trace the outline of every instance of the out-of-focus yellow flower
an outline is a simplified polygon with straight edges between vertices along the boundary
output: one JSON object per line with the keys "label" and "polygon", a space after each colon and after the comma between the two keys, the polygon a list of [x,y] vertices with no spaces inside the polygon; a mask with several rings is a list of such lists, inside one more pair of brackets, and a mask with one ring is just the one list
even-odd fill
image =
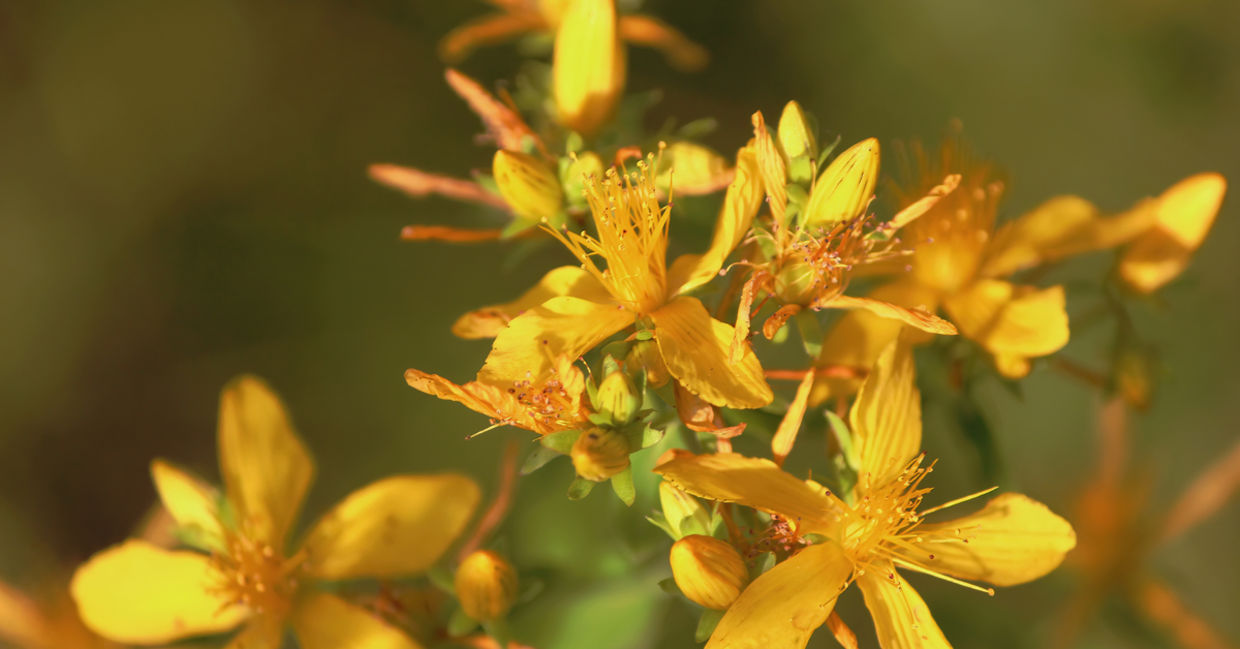
{"label": "out-of-focus yellow flower", "polygon": [[626,53],[620,41],[614,0],[571,0],[556,30],[555,50],[552,74],[552,88],[558,121],[566,127],[589,137],[611,119],[624,88],[627,69]]}
{"label": "out-of-focus yellow flower", "polygon": [[[489,0],[502,12],[484,16],[452,30],[439,44],[440,55],[452,64],[458,62],[479,46],[501,43],[530,32],[554,32],[559,26],[572,0]],[[621,38],[627,42],[660,50],[675,67],[687,71],[695,70],[704,66],[709,58],[706,50],[675,29],[653,17],[641,14],[619,16],[617,29]]]}
{"label": "out-of-focus yellow flower", "polygon": [[59,583],[36,599],[30,597],[0,581],[0,643],[9,643],[19,649],[121,649],[119,645],[95,634],[84,625],[64,585]]}
{"label": "out-of-focus yellow flower", "polygon": [[826,540],[805,547],[754,580],[727,610],[706,648],[743,647],[803,648],[814,630],[829,618],[838,595],[853,581],[860,587],[882,647],[949,646],[919,594],[896,572],[899,567],[990,592],[963,580],[979,580],[1002,586],[1024,583],[1052,571],[1076,542],[1071,525],[1041,504],[1019,494],[999,494],[976,513],[943,523],[925,523],[924,516],[991,491],[982,492],[918,512],[922,499],[930,490],[920,484],[930,469],[922,464],[920,396],[914,384],[914,364],[906,342],[889,345],[864,384],[850,414],[858,481],[843,501],[818,485],[787,474],[770,461],[729,454],[695,456],[686,452],[672,455],[654,470],[685,491],[705,498],[741,504],[777,515],[800,537],[817,534]]}
{"label": "out-of-focus yellow flower", "polygon": [[581,262],[582,266],[553,269],[532,291],[513,303],[492,308],[481,324],[471,313],[455,328],[469,331],[495,321],[498,313],[510,319],[498,335],[477,380],[506,389],[525,381],[537,384],[552,371],[558,359],[576,359],[612,335],[634,324],[651,331],[666,370],[681,384],[713,405],[750,408],[768,404],[773,397],[756,356],[749,349],[732,363],[728,353],[734,334],[732,326],[714,319],[698,299],[683,294],[712,280],[748,229],[762,198],[753,174],[752,154],[744,149],[738,154],[737,173],[727,192],[710,248],[702,255],[683,255],[667,267],[666,255],[670,207],[659,205],[650,168],[642,161],[637,172],[623,176],[611,169],[604,179],[589,180],[586,191],[598,237],[572,232],[550,230]]}
{"label": "out-of-focus yellow flower", "polygon": [[243,627],[230,647],[279,647],[285,624],[291,624],[306,649],[330,649],[346,638],[357,645],[415,649],[419,646],[394,627],[340,597],[313,587],[315,580],[406,577],[422,573],[437,560],[467,523],[479,499],[479,488],[467,477],[449,474],[429,476],[404,475],[386,478],[352,493],[319,520],[291,552],[286,538],[314,473],[314,462],[297,436],[279,399],[260,379],[242,376],[225,387],[220,400],[219,445],[224,496],[185,472],[157,459],[151,469],[161,500],[188,538],[208,553],[172,551],[135,538],[99,553],[77,569],[70,588],[85,624],[100,635],[128,644],[155,644]]}
{"label": "out-of-focus yellow flower", "polygon": [[1082,582],[1063,608],[1054,647],[1073,647],[1088,623],[1111,598],[1124,599],[1153,622],[1167,629],[1180,646],[1190,649],[1219,649],[1231,646],[1213,626],[1184,604],[1169,585],[1151,570],[1151,556],[1225,508],[1240,487],[1240,441],[1220,455],[1185,488],[1166,511],[1155,511],[1150,502],[1151,483],[1132,473],[1130,464],[1131,440],[1125,401],[1119,394],[1102,407],[1099,419],[1099,456],[1096,470],[1079,495],[1074,520],[1080,543],[1068,557],[1066,566],[1075,569]]}
{"label": "out-of-focus yellow flower", "polygon": [[1181,273],[1210,230],[1222,202],[1226,187],[1225,179],[1218,173],[1203,173],[1184,179],[1153,199],[1149,209],[1155,214],[1153,225],[1125,247],[1121,254],[1118,269],[1120,278],[1135,291],[1146,294],[1156,291]]}
{"label": "out-of-focus yellow flower", "polygon": [[[378,163],[370,165],[368,172],[372,179],[415,198],[437,195],[457,200],[478,203],[507,210],[531,228],[552,209],[542,207],[551,201],[548,190],[533,204],[544,209],[530,209],[529,192],[514,192],[516,203],[512,202],[507,194],[497,193],[474,181],[445,176],[395,164]],[[511,106],[492,95],[478,83],[462,73],[450,69],[445,72],[446,81],[480,118],[487,129],[487,138],[496,144],[498,159],[501,151],[513,156],[526,156],[526,151],[534,151],[542,157],[529,155],[530,159],[549,165],[551,159],[543,143]],[[457,242],[470,242],[496,239],[504,235],[503,229],[472,230],[443,226],[412,225],[405,228],[400,236],[408,241],[433,239]]]}
{"label": "out-of-focus yellow flower", "polygon": [[472,619],[487,622],[503,617],[516,601],[518,594],[518,574],[510,563],[493,551],[474,551],[460,563],[455,574],[454,585],[457,597],[465,613]]}
{"label": "out-of-focus yellow flower", "polygon": [[748,573],[743,560],[735,549],[725,541],[705,535],[696,534],[686,536],[677,541],[670,550],[669,559],[674,579],[683,594],[692,601],[706,608],[717,610],[725,610],[736,600],[748,582]]}
{"label": "out-of-focus yellow flower", "polygon": [[475,381],[459,385],[442,377],[412,369],[406,370],[405,379],[409,385],[427,394],[460,403],[479,413],[490,416],[492,426],[510,425],[543,435],[570,430],[579,430],[590,426],[582,396],[585,391],[585,380],[581,371],[568,360],[560,358],[554,367],[536,381],[518,381],[508,388]]}

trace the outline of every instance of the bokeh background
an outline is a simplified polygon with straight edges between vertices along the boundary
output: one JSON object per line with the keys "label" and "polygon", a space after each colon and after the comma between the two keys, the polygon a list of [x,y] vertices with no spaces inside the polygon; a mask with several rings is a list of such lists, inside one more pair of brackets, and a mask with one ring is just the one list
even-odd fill
{"label": "bokeh background", "polygon": [[[215,408],[219,388],[237,372],[260,373],[282,393],[321,467],[307,506],[308,519],[356,486],[390,473],[462,469],[493,485],[500,448],[520,431],[496,431],[466,442],[482,418],[409,389],[401,375],[410,366],[466,380],[485,356],[486,344],[453,339],[447,327],[462,310],[512,296],[566,255],[511,261],[503,245],[450,246],[399,242],[399,227],[412,222],[490,226],[497,215],[441,200],[415,202],[367,180],[366,164],[385,160],[458,175],[489,166],[490,150],[472,143],[481,126],[443,82],[435,42],[453,26],[486,10],[482,2],[399,0],[65,0],[0,0],[0,579],[27,587],[125,536],[153,501],[147,462],[165,456],[215,477]],[[777,0],[663,0],[643,6],[709,47],[714,60],[703,74],[677,74],[650,51],[632,51],[630,89],[663,91],[649,125],[712,115],[721,125],[708,141],[725,152],[745,142],[755,108],[771,116],[794,97],[848,142],[867,136],[934,140],[957,118],[974,147],[1000,162],[1010,178],[1004,212],[1013,216],[1056,193],[1076,193],[1117,211],[1193,172],[1215,169],[1240,182],[1240,4],[1226,0],[1096,0],[880,2]],[[538,601],[517,611],[517,629],[539,648],[690,646],[693,622],[689,608],[654,585],[669,574],[638,515],[655,505],[648,492],[629,513],[603,493],[574,504],[561,496],[572,469],[560,463],[525,481],[504,541],[520,565],[550,585]],[[1235,442],[1240,412],[1239,223],[1232,197],[1189,272],[1138,315],[1138,330],[1159,343],[1162,385],[1151,412],[1135,421],[1137,462],[1153,480],[1153,502],[1166,505],[1196,473]],[[1065,512],[1094,464],[1096,395],[1042,365],[1027,381],[1023,400],[994,385],[986,401],[1014,486]],[[1062,574],[991,598],[914,578],[956,646],[1041,646],[1074,581]],[[1226,637],[1240,640],[1240,570],[1235,553],[1240,514],[1235,503],[1154,558],[1154,569]],[[927,430],[927,447],[944,458],[934,477],[949,495],[975,489],[981,481],[972,452],[955,433]],[[1158,637],[1133,633],[1118,615],[1092,622],[1082,646],[1164,646]],[[490,84],[516,72],[513,47],[482,50],[462,68]],[[865,641],[869,623],[851,596],[843,610]],[[1083,338],[1066,352],[1089,361],[1100,349]]]}

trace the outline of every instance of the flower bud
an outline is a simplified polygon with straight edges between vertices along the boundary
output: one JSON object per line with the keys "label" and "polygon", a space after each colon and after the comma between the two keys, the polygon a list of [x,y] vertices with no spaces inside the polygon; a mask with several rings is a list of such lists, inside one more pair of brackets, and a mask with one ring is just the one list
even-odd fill
{"label": "flower bud", "polygon": [[470,618],[483,622],[494,620],[504,616],[516,600],[518,593],[518,576],[513,566],[497,554],[490,551],[475,551],[466,558],[457,569],[454,580],[456,594],[463,610]]}
{"label": "flower bud", "polygon": [[598,482],[606,480],[628,468],[630,464],[629,455],[630,450],[626,436],[618,431],[601,428],[592,428],[582,433],[572,447],[570,454],[575,469],[578,475],[587,480]]}
{"label": "flower bud", "polygon": [[784,108],[778,124],[777,135],[781,147],[788,160],[804,156],[814,161],[817,157],[817,150],[816,140],[808,120],[800,105],[795,101],[789,101]]}
{"label": "flower bud", "polygon": [[670,375],[656,342],[652,340],[636,341],[625,360],[626,369],[632,373],[644,371],[646,375],[647,385],[656,388],[661,387],[669,381]]}
{"label": "flower bud", "polygon": [[599,178],[603,176],[605,167],[601,159],[595,152],[585,151],[574,156],[572,161],[567,167],[565,171],[562,184],[565,196],[571,204],[585,204],[584,190],[586,179],[590,177]]}
{"label": "flower bud", "polygon": [[498,149],[493,160],[493,174],[501,194],[511,209],[518,217],[537,222],[552,220],[559,214],[563,200],[563,196],[559,180],[550,165],[540,158],[523,153]]}
{"label": "flower bud", "polygon": [[664,479],[659,486],[660,503],[664,517],[675,533],[678,539],[690,533],[700,534],[709,530],[711,522],[711,515],[701,503],[693,496],[674,486]]}
{"label": "flower bud", "polygon": [[874,192],[879,169],[879,144],[876,138],[870,138],[854,145],[842,153],[824,170],[815,183],[806,207],[800,218],[803,227],[808,229],[829,228],[840,222],[854,218],[865,210]]}
{"label": "flower bud", "polygon": [[621,425],[632,421],[641,406],[642,399],[633,383],[623,371],[617,370],[608,374],[599,386],[597,393],[598,409],[600,413],[609,416],[614,423]]}
{"label": "flower bud", "polygon": [[563,12],[556,33],[553,64],[553,92],[559,123],[586,136],[592,135],[611,118],[625,83],[626,68],[625,51],[618,34],[618,22],[614,0],[573,0]]}
{"label": "flower bud", "polygon": [[710,609],[723,610],[729,607],[738,597],[748,581],[748,574],[742,558],[731,545],[717,538],[701,535],[690,535],[679,540],[672,547],[669,558],[675,582],[685,596],[696,603]]}

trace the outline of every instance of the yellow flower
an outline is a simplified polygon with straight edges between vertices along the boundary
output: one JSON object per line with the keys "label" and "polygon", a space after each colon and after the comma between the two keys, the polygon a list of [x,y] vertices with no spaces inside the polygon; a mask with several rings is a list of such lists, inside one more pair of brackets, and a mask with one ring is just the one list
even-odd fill
{"label": "yellow flower", "polygon": [[[439,44],[441,57],[452,63],[459,62],[478,46],[500,43],[530,32],[553,32],[559,25],[572,0],[489,0],[502,12],[481,17],[452,30]],[[675,67],[688,71],[698,69],[705,65],[709,56],[704,49],[673,28],[653,17],[641,14],[621,15],[618,20],[618,30],[621,38],[633,44],[647,46],[660,50]]]}
{"label": "yellow flower", "polygon": [[924,516],[982,494],[971,496],[918,512],[923,497],[931,490],[920,486],[930,467],[922,467],[920,397],[914,383],[914,365],[907,342],[889,346],[864,384],[850,414],[858,481],[843,500],[814,483],[797,479],[769,461],[730,454],[696,456],[686,453],[673,456],[654,469],[678,487],[701,497],[748,506],[771,513],[791,525],[797,536],[822,535],[826,540],[805,547],[754,580],[725,613],[706,648],[801,648],[831,613],[838,595],[853,581],[860,587],[883,648],[948,646],[923,600],[896,569],[912,570],[988,592],[963,580],[977,580],[1003,586],[1029,582],[1055,569],[1076,541],[1071,526],[1044,506],[1020,494],[1002,494],[988,502],[980,511],[947,522],[925,523]]}
{"label": "yellow flower", "polygon": [[329,649],[341,646],[342,637],[358,645],[414,649],[419,645],[366,611],[333,594],[316,589],[313,582],[365,578],[393,578],[417,575],[431,566],[450,545],[468,521],[479,497],[478,487],[467,477],[449,474],[429,476],[402,475],[383,479],[352,493],[311,527],[296,548],[289,552],[288,535],[314,472],[313,460],[296,435],[281,403],[265,384],[254,377],[241,377],[226,386],[221,396],[219,428],[220,467],[224,485],[223,501],[208,485],[163,461],[154,461],[151,471],[161,500],[188,539],[209,552],[171,551],[135,538],[98,553],[77,570],[70,588],[85,624],[101,635],[128,644],[155,644],[243,627],[228,647],[279,648],[285,624],[291,624],[306,649]]}
{"label": "yellow flower", "polygon": [[470,313],[454,329],[458,331],[493,326],[497,313],[507,320],[478,376],[478,381],[506,389],[528,382],[538,385],[562,359],[574,360],[620,330],[638,324],[651,331],[667,371],[686,388],[714,405],[753,409],[773,400],[756,356],[748,348],[735,363],[729,363],[729,350],[734,334],[732,326],[714,319],[698,299],[683,294],[714,279],[727,257],[747,231],[762,198],[754,176],[752,153],[744,149],[738,154],[736,175],[727,191],[710,248],[702,255],[682,255],[668,267],[666,261],[670,207],[659,205],[651,172],[642,161],[637,172],[623,176],[610,169],[605,178],[588,180],[586,190],[597,236],[550,230],[582,263],[582,267],[561,267],[550,272],[536,287],[514,303],[492,308],[492,316],[480,322]]}
{"label": "yellow flower", "polygon": [[476,381],[458,385],[442,377],[412,369],[406,370],[405,379],[410,386],[430,395],[460,403],[491,418],[492,426],[511,425],[542,435],[591,427],[582,397],[585,390],[585,380],[581,371],[570,361],[561,358],[554,368],[534,382],[519,381],[508,387],[500,387]]}
{"label": "yellow flower", "polygon": [[1198,525],[1221,513],[1240,488],[1240,441],[1223,451],[1182,490],[1167,510],[1157,512],[1152,505],[1150,476],[1132,470],[1129,455],[1132,442],[1125,401],[1115,396],[1100,411],[1098,468],[1079,496],[1074,521],[1081,541],[1066,563],[1077,572],[1081,582],[1063,608],[1055,646],[1066,647],[1074,646],[1087,625],[1112,598],[1124,599],[1132,608],[1170,632],[1185,647],[1225,647],[1229,644],[1212,625],[1180,600],[1169,583],[1152,570],[1152,554],[1183,538]]}
{"label": "yellow flower", "polygon": [[[768,240],[762,248],[765,260],[758,263],[742,290],[733,351],[742,350],[749,331],[752,306],[765,291],[785,305],[768,320],[762,331],[771,338],[791,316],[804,309],[860,309],[882,319],[894,319],[935,334],[955,334],[955,326],[925,310],[874,298],[844,295],[855,269],[903,254],[895,235],[954,189],[959,177],[948,175],[943,183],[885,223],[878,224],[868,211],[879,170],[879,145],[873,138],[858,142],[840,154],[815,178],[817,144],[798,104],[789,101],[781,118],[776,138],[770,135],[761,112],[753,114],[755,156],[771,212],[771,232],[758,234]],[[808,194],[793,201],[790,189]]]}

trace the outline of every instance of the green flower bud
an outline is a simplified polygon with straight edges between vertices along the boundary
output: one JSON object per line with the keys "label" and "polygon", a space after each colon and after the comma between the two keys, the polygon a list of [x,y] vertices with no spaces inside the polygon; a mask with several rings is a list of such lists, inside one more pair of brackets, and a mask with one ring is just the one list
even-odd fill
{"label": "green flower bud", "polygon": [[674,486],[665,480],[660,482],[659,489],[660,503],[665,519],[679,539],[689,534],[701,534],[709,531],[711,522],[711,515],[697,498]]}
{"label": "green flower bud", "polygon": [[599,386],[597,393],[598,409],[600,413],[609,416],[614,423],[621,425],[632,421],[641,406],[642,399],[633,383],[623,371],[616,370],[607,375]]}
{"label": "green flower bud", "polygon": [[842,153],[824,170],[815,183],[807,205],[801,216],[802,226],[808,229],[829,228],[840,222],[854,218],[864,211],[873,195],[879,171],[879,142],[874,138],[870,138],[854,145]]}

